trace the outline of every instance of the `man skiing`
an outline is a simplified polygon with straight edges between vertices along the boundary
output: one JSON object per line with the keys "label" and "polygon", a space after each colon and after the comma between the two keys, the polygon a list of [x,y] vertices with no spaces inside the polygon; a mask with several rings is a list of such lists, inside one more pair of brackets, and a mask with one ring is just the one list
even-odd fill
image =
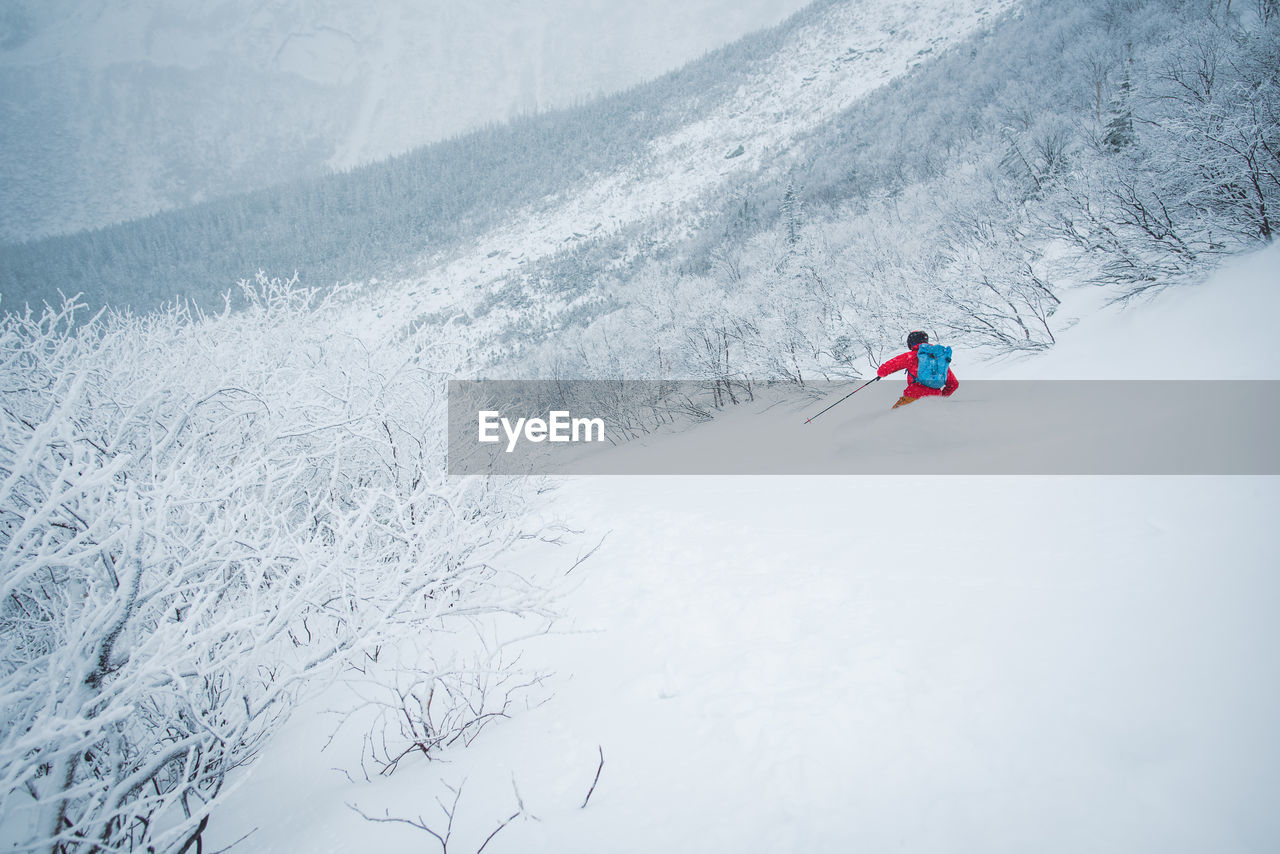
{"label": "man skiing", "polygon": [[908,383],[902,396],[892,408],[898,408],[926,396],[951,396],[958,386],[958,381],[950,368],[951,348],[928,344],[928,336],[924,331],[911,331],[907,339],[908,351],[884,362],[877,370],[877,375],[882,378],[903,369],[907,371]]}

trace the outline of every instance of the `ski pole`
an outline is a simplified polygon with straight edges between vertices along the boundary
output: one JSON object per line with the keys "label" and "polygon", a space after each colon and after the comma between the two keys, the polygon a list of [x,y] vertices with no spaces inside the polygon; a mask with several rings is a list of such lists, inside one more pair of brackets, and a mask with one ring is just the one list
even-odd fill
{"label": "ski pole", "polygon": [[843,397],[839,400],[807,419],[804,423],[808,424],[813,420],[836,406],[856,393],[872,383],[882,378],[878,375]]}

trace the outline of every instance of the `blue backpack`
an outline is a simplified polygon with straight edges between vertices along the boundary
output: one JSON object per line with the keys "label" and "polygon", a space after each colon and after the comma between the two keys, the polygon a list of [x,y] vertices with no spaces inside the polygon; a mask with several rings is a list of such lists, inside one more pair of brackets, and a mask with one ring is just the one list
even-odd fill
{"label": "blue backpack", "polygon": [[936,389],[943,389],[946,383],[953,350],[949,347],[933,344],[921,344],[917,350],[918,368],[915,381],[922,385]]}

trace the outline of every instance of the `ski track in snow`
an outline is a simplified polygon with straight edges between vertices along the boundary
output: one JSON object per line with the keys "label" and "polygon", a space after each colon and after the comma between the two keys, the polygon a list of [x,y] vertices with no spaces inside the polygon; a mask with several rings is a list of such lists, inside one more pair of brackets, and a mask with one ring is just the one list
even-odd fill
{"label": "ski track in snow", "polygon": [[[506,277],[516,274],[524,264],[682,208],[693,208],[713,190],[760,169],[785,170],[791,146],[800,135],[856,103],[861,98],[980,29],[1017,5],[1017,0],[916,0],[910,3],[884,1],[834,8],[817,23],[799,30],[752,79],[709,115],[651,142],[641,160],[611,174],[599,176],[583,188],[512,214],[507,223],[477,240],[473,247],[413,280],[386,287],[356,320],[362,328],[386,329],[390,333],[409,316],[449,307],[463,311]],[[486,321],[501,325],[518,319],[507,311],[497,310]],[[741,144],[745,154],[728,160],[724,156]]]}
{"label": "ski track in snow", "polygon": [[[331,767],[352,768],[359,747],[350,736],[322,751],[331,721],[317,714],[333,697],[300,711],[210,826],[214,848],[258,827],[248,849],[261,852],[433,850],[434,840],[405,825],[367,823],[345,805],[444,826],[434,799],[465,780],[450,850],[475,851],[515,810],[517,787],[526,812],[495,835],[485,852],[951,851],[1176,852],[1275,850],[1279,841],[1280,685],[1270,674],[1280,634],[1280,545],[1272,535],[1280,477],[648,477],[568,478],[539,516],[563,518],[586,532],[562,554],[523,557],[530,568],[558,572],[607,533],[601,549],[576,571],[558,633],[525,643],[526,664],[556,671],[551,700],[489,729],[471,748],[404,765],[393,777],[352,785]],[[1135,337],[1169,364],[1180,353],[1218,352],[1263,335],[1275,295],[1280,245],[1230,262],[1203,286],[1168,290],[1139,307],[1090,313],[1064,333],[1060,351],[998,369],[1019,375],[1142,376],[1144,362],[1116,358]],[[727,418],[691,430],[733,438],[743,419]],[[850,432],[865,412],[849,404],[829,416]],[[587,808],[581,808],[600,762],[606,760]]]}

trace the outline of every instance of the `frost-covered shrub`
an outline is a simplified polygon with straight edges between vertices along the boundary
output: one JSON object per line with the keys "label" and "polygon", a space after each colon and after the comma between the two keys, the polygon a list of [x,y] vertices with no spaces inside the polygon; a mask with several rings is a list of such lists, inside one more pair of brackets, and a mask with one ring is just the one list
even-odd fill
{"label": "frost-covered shrub", "polygon": [[1122,296],[1131,296],[1197,271],[1216,257],[1276,237],[1280,186],[1280,19],[1245,14],[1240,17],[1192,17],[1167,40],[1124,62],[1122,98],[1101,121],[1092,142],[1074,158],[1074,168],[1045,213],[1057,223],[1058,233],[1074,243],[1093,265],[1093,281],[1122,287]]}
{"label": "frost-covered shrub", "polygon": [[0,320],[0,813],[18,850],[177,850],[203,830],[229,771],[250,762],[305,688],[338,671],[353,656],[408,630],[427,636],[445,616],[541,608],[542,592],[501,574],[494,559],[521,535],[515,524],[521,497],[510,484],[444,477],[443,384],[406,349],[363,339],[338,326],[315,293],[263,278],[245,288],[250,310],[213,317],[193,317],[180,308],[142,317],[112,315],[77,324],[72,305]]}

